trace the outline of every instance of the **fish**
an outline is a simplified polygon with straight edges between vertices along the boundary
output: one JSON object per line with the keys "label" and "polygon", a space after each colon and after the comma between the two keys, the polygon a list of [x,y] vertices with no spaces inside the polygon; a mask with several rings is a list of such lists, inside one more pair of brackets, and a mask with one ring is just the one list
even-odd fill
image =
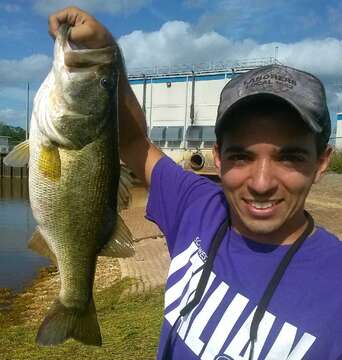
{"label": "fish", "polygon": [[118,84],[125,71],[123,58],[119,47],[116,42],[111,46],[99,49],[77,49],[68,40],[70,27],[64,23],[59,29],[55,42],[52,68],[38,90],[34,99],[28,140],[16,146],[3,161],[9,166],[29,166],[29,191],[30,203],[37,227],[29,242],[29,247],[41,254],[50,257],[57,265],[61,282],[59,294],[51,306],[39,328],[36,339],[37,344],[44,346],[54,346],[72,338],[84,344],[101,346],[102,338],[93,297],[93,284],[98,256],[129,257],[134,255],[133,236],[118,213],[129,204],[131,195],[129,189],[132,184],[132,177],[129,171],[121,165],[119,156],[118,105]]}

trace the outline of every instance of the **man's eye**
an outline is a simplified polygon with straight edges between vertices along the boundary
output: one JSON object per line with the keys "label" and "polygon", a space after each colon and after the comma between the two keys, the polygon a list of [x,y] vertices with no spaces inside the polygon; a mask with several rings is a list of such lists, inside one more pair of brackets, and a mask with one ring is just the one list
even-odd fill
{"label": "man's eye", "polygon": [[246,154],[232,154],[227,156],[227,160],[235,162],[241,162],[248,161],[249,159],[248,155]]}
{"label": "man's eye", "polygon": [[281,156],[280,157],[280,161],[285,162],[287,162],[296,163],[305,161],[305,159],[304,157],[300,155],[289,154],[285,154]]}

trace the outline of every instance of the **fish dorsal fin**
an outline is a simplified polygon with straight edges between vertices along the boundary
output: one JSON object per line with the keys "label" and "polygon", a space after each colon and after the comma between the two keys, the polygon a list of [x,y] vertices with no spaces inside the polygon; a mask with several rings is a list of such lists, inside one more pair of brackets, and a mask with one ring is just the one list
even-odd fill
{"label": "fish dorsal fin", "polygon": [[28,139],[23,142],[15,146],[11,152],[3,159],[4,164],[8,166],[17,167],[23,167],[28,164],[29,160],[29,141]]}
{"label": "fish dorsal fin", "polygon": [[108,242],[99,254],[99,256],[118,257],[130,257],[134,255],[133,236],[121,217],[117,214],[116,221],[116,225],[113,233],[111,237]]}
{"label": "fish dorsal fin", "polygon": [[41,233],[38,227],[36,227],[36,229],[28,243],[28,247],[32,250],[39,254],[39,255],[47,257],[51,259],[56,266],[57,264],[57,260],[55,255],[48,245],[45,239]]}
{"label": "fish dorsal fin", "polygon": [[119,212],[124,209],[128,208],[131,202],[132,198],[131,194],[129,190],[133,185],[133,178],[131,174],[129,169],[125,166],[121,165],[119,184],[118,188],[118,192],[117,211]]}

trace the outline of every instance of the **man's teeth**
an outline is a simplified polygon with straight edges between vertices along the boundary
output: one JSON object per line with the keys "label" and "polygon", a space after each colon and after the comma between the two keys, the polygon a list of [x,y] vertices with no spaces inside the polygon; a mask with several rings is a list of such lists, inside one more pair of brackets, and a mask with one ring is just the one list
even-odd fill
{"label": "man's teeth", "polygon": [[250,204],[254,207],[258,209],[266,209],[271,207],[276,203],[272,202],[250,202]]}

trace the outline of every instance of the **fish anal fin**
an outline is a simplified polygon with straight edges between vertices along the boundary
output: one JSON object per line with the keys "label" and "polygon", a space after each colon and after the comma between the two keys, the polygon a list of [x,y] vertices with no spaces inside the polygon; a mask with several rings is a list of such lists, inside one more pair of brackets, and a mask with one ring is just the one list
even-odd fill
{"label": "fish anal fin", "polygon": [[59,180],[61,176],[61,162],[58,148],[55,146],[45,147],[47,146],[41,146],[39,155],[38,166],[41,173],[44,177],[49,179],[55,182]]}
{"label": "fish anal fin", "polygon": [[46,316],[38,331],[36,339],[37,344],[43,346],[53,346],[64,343],[67,339],[72,338],[84,344],[88,345],[101,346],[102,344],[101,331],[97,320],[96,311],[93,299],[92,298],[86,309],[82,310],[74,308],[68,308],[57,298],[46,315]]}
{"label": "fish anal fin", "polygon": [[109,240],[101,251],[100,250],[99,256],[118,257],[130,257],[134,255],[133,237],[130,230],[119,215],[117,214],[116,225],[112,234]]}
{"label": "fish anal fin", "polygon": [[11,152],[3,159],[4,164],[8,166],[17,167],[23,167],[28,164],[29,160],[29,140],[25,140],[25,141],[15,146]]}
{"label": "fish anal fin", "polygon": [[37,227],[31,238],[28,243],[28,247],[40,255],[47,257],[49,257],[56,266],[57,264],[57,260],[55,255],[48,245],[45,239],[41,233],[40,232],[38,227]]}

